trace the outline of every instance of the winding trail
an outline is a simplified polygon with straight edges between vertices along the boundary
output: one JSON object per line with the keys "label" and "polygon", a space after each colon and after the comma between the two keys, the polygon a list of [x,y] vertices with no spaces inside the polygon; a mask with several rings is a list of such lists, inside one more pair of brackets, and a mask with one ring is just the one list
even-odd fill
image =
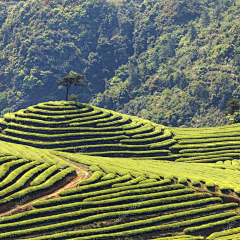
{"label": "winding trail", "polygon": [[22,212],[32,210],[33,208],[33,204],[39,201],[41,201],[55,198],[60,197],[59,194],[60,192],[64,190],[73,188],[77,187],[79,182],[89,178],[90,174],[90,173],[86,171],[82,168],[77,166],[71,162],[68,162],[70,166],[76,169],[77,177],[76,177],[70,182],[62,187],[58,189],[54,192],[37,199],[32,201],[29,203],[24,205],[20,205],[15,208],[11,210],[0,214],[0,218],[3,217],[8,216]]}

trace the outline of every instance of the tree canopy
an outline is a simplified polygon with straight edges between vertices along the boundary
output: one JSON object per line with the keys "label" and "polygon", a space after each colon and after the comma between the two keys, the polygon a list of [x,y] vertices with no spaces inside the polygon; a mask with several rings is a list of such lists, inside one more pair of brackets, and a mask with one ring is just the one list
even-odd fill
{"label": "tree canopy", "polygon": [[69,88],[74,85],[75,86],[84,86],[87,84],[83,82],[82,79],[83,79],[87,76],[77,73],[76,74],[68,75],[58,80],[57,82],[62,85],[66,88],[66,102],[68,99]]}

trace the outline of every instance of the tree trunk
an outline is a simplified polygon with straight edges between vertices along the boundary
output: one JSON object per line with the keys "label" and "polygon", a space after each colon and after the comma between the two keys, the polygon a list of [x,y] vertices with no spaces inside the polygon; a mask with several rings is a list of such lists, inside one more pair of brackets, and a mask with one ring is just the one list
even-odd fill
{"label": "tree trunk", "polygon": [[66,99],[67,102],[68,100],[68,96],[69,88],[67,88]]}

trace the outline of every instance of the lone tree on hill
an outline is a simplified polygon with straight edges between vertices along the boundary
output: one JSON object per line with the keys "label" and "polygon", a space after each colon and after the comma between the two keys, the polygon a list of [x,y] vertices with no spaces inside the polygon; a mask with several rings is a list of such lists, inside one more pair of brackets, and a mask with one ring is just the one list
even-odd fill
{"label": "lone tree on hill", "polygon": [[77,74],[68,75],[57,81],[58,83],[66,87],[67,90],[66,95],[66,102],[68,99],[69,88],[74,85],[75,86],[84,86],[87,84],[83,82],[82,79],[83,79],[87,76],[81,74],[75,73]]}

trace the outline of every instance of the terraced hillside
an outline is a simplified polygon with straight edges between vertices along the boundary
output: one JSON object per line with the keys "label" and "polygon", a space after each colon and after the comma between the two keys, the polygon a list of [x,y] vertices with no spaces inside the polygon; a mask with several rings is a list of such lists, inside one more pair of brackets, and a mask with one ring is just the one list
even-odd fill
{"label": "terraced hillside", "polygon": [[[67,159],[82,166],[88,166],[93,175],[86,180],[80,182],[78,187],[59,192],[60,197],[41,201],[35,202],[31,210],[1,218],[0,231],[0,239],[33,239],[37,240],[44,239],[159,239],[167,239],[164,237],[175,235],[174,239],[204,239],[203,236],[207,236],[233,223],[235,227],[240,226],[240,217],[237,212],[238,203],[224,203],[220,197],[214,197],[211,193],[203,192],[198,192],[181,184],[176,183],[174,178],[166,169],[169,162],[168,168],[173,169],[174,162],[146,160],[142,162],[131,159],[96,157],[80,154],[76,154],[54,151],[50,154],[61,156],[62,160]],[[182,168],[182,174],[186,171]]]}
{"label": "terraced hillside", "polygon": [[[110,239],[133,240],[201,239],[213,240],[240,239],[240,218],[239,214],[240,192],[240,174],[238,142],[240,137],[239,124],[215,128],[193,129],[168,128],[136,117],[124,115],[85,104],[61,101],[39,104],[17,112],[7,114],[0,121],[2,131],[0,135],[0,239],[31,239],[35,240],[52,239]],[[82,172],[86,180],[79,176]],[[87,179],[86,169],[89,174]]]}
{"label": "terraced hillside", "polygon": [[[29,201],[40,197],[52,192],[76,178],[76,174],[75,169],[70,166],[67,161],[64,161],[60,158],[44,150],[36,149],[29,147],[15,144],[7,143],[1,141],[0,146],[0,213],[8,211],[18,203],[25,203]],[[28,197],[24,199],[25,195]]]}
{"label": "terraced hillside", "polygon": [[171,151],[177,153],[181,153],[181,158],[177,159],[177,161],[190,162],[212,162],[220,164],[236,166],[236,167],[240,165],[239,161],[240,153],[240,124],[234,124],[225,126],[213,128],[202,128],[198,129],[188,128],[186,129],[182,128],[171,128],[171,130],[174,135],[174,139],[179,143],[170,147]]}
{"label": "terraced hillside", "polygon": [[121,114],[111,111],[91,106],[87,104],[80,104],[76,105],[75,103],[62,101],[63,102],[54,102],[42,103],[14,113],[9,113],[4,115],[4,119],[0,123],[4,131],[0,135],[1,140],[24,144],[35,147],[49,149],[53,149],[61,151],[71,151],[69,152],[83,151],[92,155],[105,156],[121,156],[125,157],[140,156],[148,157],[151,156],[156,156],[161,159],[161,156],[168,156],[171,152],[167,149],[176,142],[172,137],[171,133],[168,129],[164,130],[164,126],[158,125],[146,120]]}

